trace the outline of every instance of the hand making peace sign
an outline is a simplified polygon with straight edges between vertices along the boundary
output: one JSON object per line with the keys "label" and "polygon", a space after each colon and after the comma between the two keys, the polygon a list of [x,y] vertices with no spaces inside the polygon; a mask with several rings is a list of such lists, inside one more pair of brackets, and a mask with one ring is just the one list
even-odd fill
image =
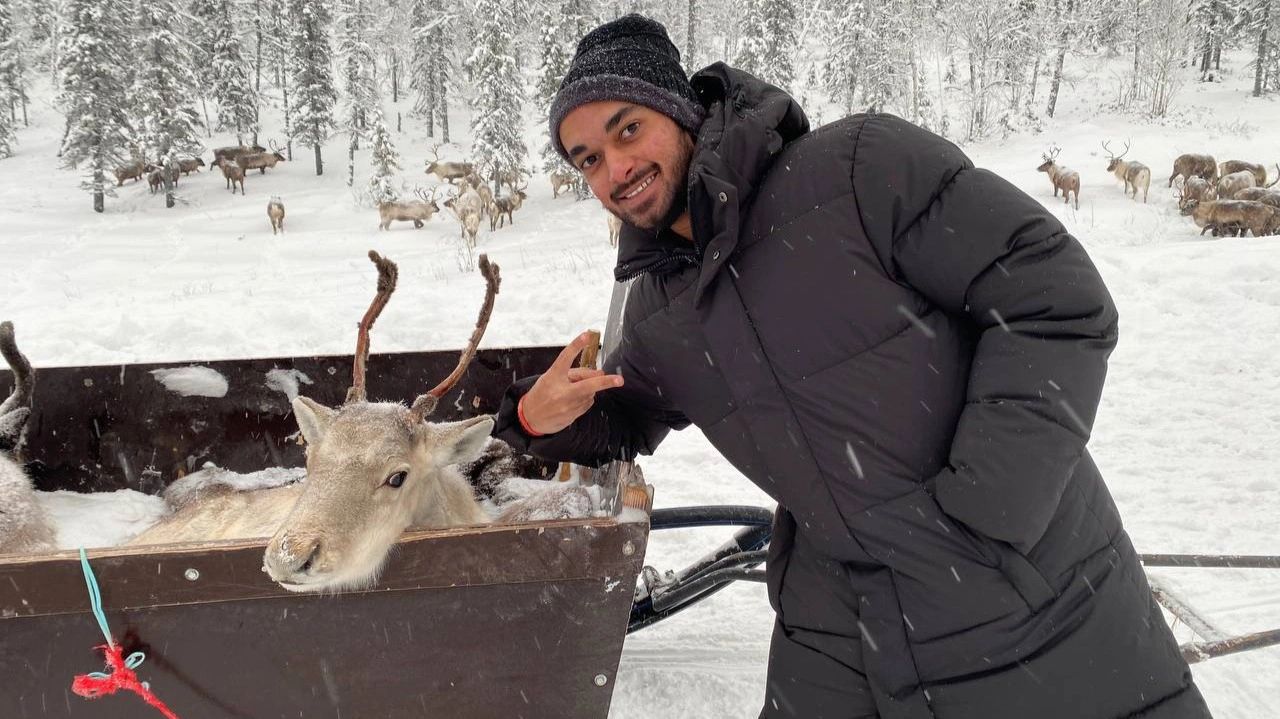
{"label": "hand making peace sign", "polygon": [[576,368],[572,366],[575,359],[592,341],[591,334],[584,332],[575,338],[562,352],[522,399],[521,411],[527,427],[538,434],[550,434],[560,431],[571,424],[592,406],[597,392],[622,386],[624,377],[615,374],[611,375],[597,369]]}

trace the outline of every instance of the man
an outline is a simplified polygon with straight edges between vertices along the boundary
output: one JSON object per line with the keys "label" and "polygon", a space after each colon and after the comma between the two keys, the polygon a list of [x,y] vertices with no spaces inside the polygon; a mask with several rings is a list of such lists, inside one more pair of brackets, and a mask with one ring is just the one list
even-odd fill
{"label": "man", "polygon": [[770,600],[777,614],[762,717],[936,719],[1201,718],[1210,715],[1162,617],[1098,470],[1085,449],[1117,332],[1117,310],[1084,250],[1042,206],[993,174],[975,168],[954,145],[895,116],[854,116],[811,132],[802,110],[783,91],[720,63],[687,78],[662,25],[632,14],[584,36],[550,111],[551,136],[608,209],[625,220],[615,277],[630,283],[618,349],[609,357],[609,374],[569,367],[586,340],[577,338],[545,374],[513,384],[499,413],[497,434],[520,449],[543,457],[595,464],[652,452],[669,431],[695,424],[734,466],[779,502],[768,566]]}

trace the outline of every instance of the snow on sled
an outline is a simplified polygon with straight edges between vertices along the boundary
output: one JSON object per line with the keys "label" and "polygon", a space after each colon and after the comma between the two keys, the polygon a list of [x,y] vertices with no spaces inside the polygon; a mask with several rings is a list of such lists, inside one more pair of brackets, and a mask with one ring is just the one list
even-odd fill
{"label": "snow on sled", "polygon": [[[263,538],[95,548],[85,551],[0,554],[0,694],[6,717],[54,715],[102,719],[161,715],[127,692],[87,700],[73,694],[106,694],[102,684],[132,673],[177,717],[606,717],[648,534],[651,491],[633,465],[618,463],[559,482],[546,464],[488,448],[479,460],[463,466],[474,484],[495,468],[524,470],[526,484],[569,487],[590,500],[586,511],[565,516],[554,503],[522,505],[504,521],[395,532],[388,559],[371,586],[307,585],[295,577],[314,574],[335,536],[325,536],[282,571]],[[462,362],[457,351],[368,355],[368,334],[379,300],[364,317],[355,355],[38,369],[38,391],[0,370],[0,424],[21,436],[0,437],[0,464],[17,467],[2,451],[13,448],[36,489],[102,493],[125,488],[153,494],[193,477],[308,466],[305,443],[314,456],[341,438],[339,414],[369,398],[399,400],[435,388],[398,412],[420,419],[430,412],[431,434],[487,443],[489,420],[511,380],[545,369],[561,347],[476,350],[497,281],[494,267],[490,294]],[[140,652],[146,658],[95,678],[83,676],[104,670],[104,632],[114,637],[121,658]],[[311,465],[299,491],[317,490],[322,477]],[[314,406],[310,429],[298,414],[300,393]],[[214,481],[191,491],[236,496]],[[403,483],[424,476],[416,468],[387,477]],[[275,471],[287,480],[266,491],[290,491],[289,472]],[[0,505],[0,549],[8,508]],[[437,460],[446,469],[466,481],[453,464]],[[90,588],[100,587],[100,615]]]}

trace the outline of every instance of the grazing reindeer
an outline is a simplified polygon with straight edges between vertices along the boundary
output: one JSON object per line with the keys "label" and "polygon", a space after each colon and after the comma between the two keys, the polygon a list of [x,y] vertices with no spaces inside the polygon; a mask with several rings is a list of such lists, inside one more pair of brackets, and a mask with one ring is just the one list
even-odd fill
{"label": "grazing reindeer", "polygon": [[609,240],[611,247],[617,247],[623,222],[619,217],[611,213],[607,213],[607,221],[609,229]]}
{"label": "grazing reindeer", "polygon": [[407,202],[386,202],[377,204],[380,217],[379,230],[388,230],[392,221],[413,221],[415,229],[423,227],[425,222],[440,210],[434,190],[428,196],[419,188],[414,191],[420,199]]}
{"label": "grazing reindeer", "polygon": [[1173,172],[1170,176],[1168,187],[1172,187],[1175,178],[1181,177],[1185,181],[1193,177],[1198,177],[1210,183],[1215,182],[1218,176],[1218,167],[1214,156],[1203,154],[1184,154],[1175,159],[1173,167]]}
{"label": "grazing reindeer", "polygon": [[493,202],[494,195],[491,188],[477,174],[473,173],[466,177],[459,183],[460,195],[467,193],[469,189],[477,193],[483,202],[483,212],[488,213],[491,217],[494,213]]}
{"label": "grazing reindeer", "polygon": [[40,553],[56,549],[56,534],[37,501],[31,481],[23,469],[15,452],[21,443],[31,411],[35,373],[29,361],[17,348],[13,323],[0,321],[0,351],[13,373],[14,387],[12,392],[0,405],[0,555]]}
{"label": "grazing reindeer", "polygon": [[464,162],[440,162],[438,156],[438,144],[431,147],[432,158],[427,161],[425,170],[426,174],[435,174],[440,180],[444,180],[452,184],[456,180],[464,178],[474,173],[474,164]]}
{"label": "grazing reindeer", "polygon": [[491,232],[503,226],[503,217],[509,223],[513,225],[512,213],[521,207],[523,200],[528,199],[525,191],[526,185],[521,185],[515,188],[514,194],[497,197],[493,202],[495,213],[490,215]]}
{"label": "grazing reindeer", "polygon": [[183,174],[189,174],[192,172],[200,172],[199,168],[207,165],[202,158],[196,157],[191,158],[179,159],[178,164],[180,169]]}
{"label": "grazing reindeer", "polygon": [[574,183],[575,175],[574,171],[562,170],[560,171],[555,171],[550,174],[550,180],[553,192],[553,199],[557,198],[561,191],[566,191],[572,188]]}
{"label": "grazing reindeer", "polygon": [[1184,209],[1190,204],[1216,199],[1217,195],[1216,185],[1198,176],[1192,176],[1183,183],[1179,199],[1179,209]]}
{"label": "grazing reindeer", "polygon": [[272,141],[272,150],[268,152],[243,153],[236,158],[236,162],[247,171],[254,169],[259,169],[261,174],[265,174],[265,169],[274,168],[277,163],[285,161],[285,157]]}
{"label": "grazing reindeer", "polygon": [[284,220],[285,216],[285,209],[280,196],[272,196],[269,201],[267,208],[267,212],[273,231],[273,236],[279,231],[283,231]]}
{"label": "grazing reindeer", "polygon": [[441,397],[460,379],[475,354],[490,317],[500,281],[499,268],[482,255],[478,265],[488,284],[480,317],[455,370],[437,386],[415,400],[410,408],[395,402],[368,402],[364,386],[370,329],[395,289],[398,271],[394,264],[370,251],[379,273],[377,293],[359,326],[352,384],[341,407],[329,408],[301,395],[292,404],[307,449],[305,482],[270,489],[236,492],[222,488],[189,498],[176,512],[129,543],[134,545],[241,537],[271,537],[264,554],[264,571],[290,591],[322,591],[371,585],[397,539],[410,526],[443,527],[487,524],[491,521],[475,498],[472,488],[453,465],[475,459],[486,445],[494,420],[488,415],[450,423],[427,422]]}
{"label": "grazing reindeer", "polygon": [[1241,232],[1247,228],[1256,238],[1280,232],[1280,211],[1259,202],[1236,200],[1218,200],[1199,203],[1183,211],[1183,215],[1190,213],[1196,226],[1203,228],[1201,234],[1211,230],[1216,238],[1225,230],[1237,229]]}
{"label": "grazing reindeer", "polygon": [[114,169],[114,173],[117,179],[117,187],[122,186],[125,179],[133,179],[135,182],[141,179],[145,175],[153,172],[157,169],[156,165],[140,161]]}
{"label": "grazing reindeer", "polygon": [[244,168],[240,166],[236,160],[223,157],[215,160],[213,165],[220,168],[227,182],[227,186],[234,195],[235,189],[235,185],[237,182],[240,186],[242,197],[245,193],[244,186],[244,181],[245,175]]}
{"label": "grazing reindeer", "polygon": [[[148,182],[151,194],[156,194],[164,183],[164,167],[159,167],[148,174]],[[180,174],[180,168],[174,165],[170,171],[170,180],[172,185],[177,185]]]}
{"label": "grazing reindeer", "polygon": [[477,235],[484,212],[487,208],[492,218],[495,211],[492,206],[486,204],[481,194],[471,188],[466,188],[459,196],[446,200],[444,204],[454,213],[460,223],[461,236],[467,243],[469,248],[475,248],[477,241]]}
{"label": "grazing reindeer", "polygon": [[1109,156],[1108,172],[1112,172],[1116,177],[1124,182],[1125,188],[1125,195],[1128,196],[1131,187],[1133,192],[1133,198],[1136,202],[1137,189],[1142,188],[1144,195],[1144,203],[1147,202],[1150,180],[1150,169],[1140,162],[1121,160],[1129,150],[1130,144],[1126,139],[1124,151],[1117,157],[1109,148],[1107,142],[1103,142],[1102,146]]}
{"label": "grazing reindeer", "polygon": [[1218,181],[1217,192],[1217,197],[1224,200],[1233,199],[1240,190],[1257,186],[1256,177],[1252,172],[1245,170],[1226,174]]}
{"label": "grazing reindeer", "polygon": [[[1268,185],[1266,181],[1267,177],[1266,169],[1264,165],[1235,160],[1222,162],[1219,168],[1219,176],[1224,178],[1228,175],[1244,171],[1248,172],[1253,175],[1255,181],[1255,185],[1261,187],[1269,187],[1275,184],[1274,182]],[[1280,182],[1280,177],[1278,177],[1276,182]]]}
{"label": "grazing reindeer", "polygon": [[1073,191],[1075,195],[1075,209],[1078,210],[1080,179],[1077,172],[1064,166],[1060,166],[1055,162],[1061,148],[1053,147],[1048,154],[1042,154],[1044,162],[1037,167],[1037,171],[1046,172],[1054,189],[1054,196],[1057,197],[1058,191],[1062,190],[1065,203],[1071,203],[1070,195]]}

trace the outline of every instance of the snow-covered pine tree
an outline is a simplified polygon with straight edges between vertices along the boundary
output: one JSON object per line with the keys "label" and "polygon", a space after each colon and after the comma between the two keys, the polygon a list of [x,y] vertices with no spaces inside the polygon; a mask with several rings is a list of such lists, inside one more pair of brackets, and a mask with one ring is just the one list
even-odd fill
{"label": "snow-covered pine tree", "polygon": [[1256,97],[1273,90],[1280,89],[1280,3],[1275,0],[1247,0],[1240,5],[1232,33],[1242,39],[1254,52],[1253,66],[1254,80],[1252,95]]}
{"label": "snow-covered pine tree", "polygon": [[699,48],[696,41],[697,37],[696,30],[698,14],[698,0],[687,0],[686,17],[686,28],[685,45],[682,59],[686,70],[686,74],[690,74],[698,69],[697,58]]}
{"label": "snow-covered pine tree", "polygon": [[765,59],[770,54],[764,34],[765,19],[763,15],[765,0],[747,0],[741,23],[741,43],[732,63],[735,67],[758,77],[763,77]]}
{"label": "snow-covered pine tree", "polygon": [[13,20],[13,0],[0,0],[0,159],[11,157],[16,140],[15,115],[12,111],[15,101],[15,86],[18,76],[16,64],[10,54],[16,43],[17,35]]}
{"label": "snow-covered pine tree", "polygon": [[104,197],[109,191],[106,173],[118,164],[140,159],[131,156],[131,128],[128,117],[131,104],[128,94],[130,72],[127,67],[133,63],[129,6],[121,0],[68,0],[64,8],[66,27],[60,57],[61,91],[58,102],[67,119],[67,132],[59,154],[70,168],[87,161],[87,177],[82,186],[92,193],[95,212],[104,212]]}
{"label": "snow-covered pine tree", "polygon": [[827,59],[822,68],[822,83],[832,101],[840,105],[845,114],[852,114],[857,106],[857,99],[865,63],[864,50],[868,33],[867,23],[869,19],[868,10],[864,0],[851,0],[841,11],[835,14],[829,38]]}
{"label": "snow-covered pine tree", "polygon": [[217,25],[213,29],[213,40],[210,73],[212,95],[218,102],[218,124],[220,128],[234,130],[239,144],[245,144],[245,134],[251,134],[249,140],[257,145],[259,128],[258,98],[253,88],[250,68],[245,59],[238,29],[239,21],[233,0],[219,0]]}
{"label": "snow-covered pine tree", "polygon": [[393,144],[390,132],[386,125],[381,109],[375,104],[369,116],[369,134],[371,145],[371,158],[372,172],[368,183],[367,194],[375,205],[383,203],[396,201],[399,195],[395,183],[396,172],[401,170],[400,157]]}
{"label": "snow-covered pine tree", "polygon": [[147,162],[157,163],[172,150],[194,153],[200,146],[198,138],[199,119],[193,106],[196,83],[186,29],[181,23],[182,17],[174,0],[150,0],[139,5],[134,48],[138,50],[139,70],[134,79],[133,97],[141,115],[137,139],[143,148]]}
{"label": "snow-covered pine tree", "polygon": [[496,185],[499,173],[522,168],[527,152],[522,137],[522,106],[524,92],[519,71],[512,53],[515,29],[512,10],[507,0],[478,0],[475,10],[479,30],[473,40],[475,48],[466,63],[475,84],[474,112],[472,116],[473,156],[478,165],[487,168]]}
{"label": "snow-covered pine tree", "polygon": [[[536,93],[537,117],[547,117],[551,104],[568,68],[570,54],[564,43],[571,41],[564,31],[564,15],[554,0],[544,10],[541,19],[541,38],[542,58],[539,66]],[[586,184],[580,174],[559,155],[552,144],[548,135],[549,130],[543,129],[542,136],[546,139],[540,151],[543,173],[570,173],[574,178],[574,196],[582,196],[576,185]]]}
{"label": "snow-covered pine tree", "polygon": [[368,116],[378,101],[373,75],[375,59],[368,43],[372,21],[367,0],[342,0],[337,22],[338,52],[342,62],[342,76],[344,95],[341,125],[349,135],[348,154],[348,186],[354,185],[355,153],[359,146],[359,139],[368,129]]}
{"label": "snow-covered pine tree", "polygon": [[758,76],[790,93],[795,77],[795,60],[797,52],[797,13],[795,0],[756,0],[759,12],[763,34],[763,43]]}
{"label": "snow-covered pine tree", "polygon": [[[139,115],[137,140],[141,146],[146,161],[159,164],[176,152],[195,153],[199,148],[199,119],[194,107],[193,94],[197,87],[186,37],[188,33],[180,24],[182,17],[174,0],[149,0],[138,5],[135,31],[140,60],[135,76],[132,97]],[[165,175],[166,206],[174,207],[172,182]]]}
{"label": "snow-covered pine tree", "polygon": [[0,0],[0,113],[8,110],[11,128],[16,125],[17,113],[21,108],[24,126],[28,123],[26,107],[28,102],[27,89],[29,85],[27,76],[28,58],[28,42],[22,19],[22,8],[13,0]]}
{"label": "snow-covered pine tree", "polygon": [[563,41],[567,43],[570,57],[580,40],[600,23],[600,16],[590,0],[565,0],[561,12],[561,27],[564,34]]}
{"label": "snow-covered pine tree", "polygon": [[385,0],[381,9],[375,16],[371,46],[379,48],[384,60],[393,104],[399,102],[405,80],[406,60],[410,55],[411,15],[415,0]]}
{"label": "snow-covered pine tree", "polygon": [[413,53],[411,59],[411,83],[418,93],[414,110],[426,117],[428,136],[435,136],[436,122],[439,122],[443,142],[450,143],[448,117],[448,94],[454,72],[454,62],[451,49],[458,36],[456,19],[450,6],[441,0],[417,0],[412,18],[413,26]]}
{"label": "snow-covered pine tree", "polygon": [[8,113],[4,112],[0,112],[0,159],[11,157],[14,153],[13,146],[16,142],[16,134],[15,119]]}
{"label": "snow-covered pine tree", "polygon": [[291,45],[292,51],[294,114],[292,120],[293,134],[302,144],[313,148],[317,175],[323,175],[322,147],[334,127],[333,112],[337,97],[332,70],[332,52],[330,40],[332,15],[325,3],[311,0],[290,0],[290,17],[292,24]]}

